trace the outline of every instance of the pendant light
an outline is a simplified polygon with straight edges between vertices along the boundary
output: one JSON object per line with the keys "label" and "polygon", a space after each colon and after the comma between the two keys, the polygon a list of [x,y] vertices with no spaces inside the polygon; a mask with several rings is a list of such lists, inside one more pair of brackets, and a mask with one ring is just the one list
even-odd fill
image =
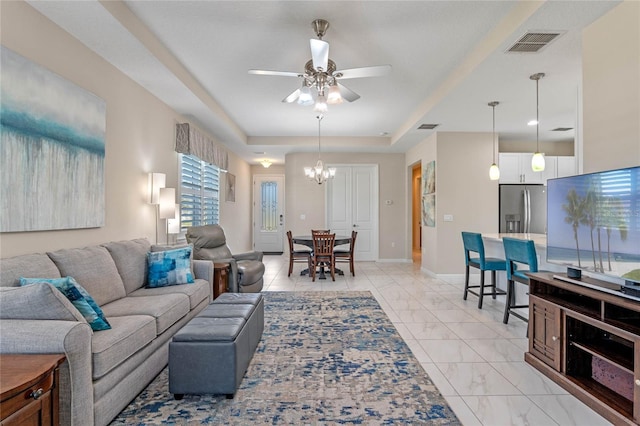
{"label": "pendant light", "polygon": [[336,172],[336,168],[332,167],[326,168],[320,157],[321,149],[321,122],[324,116],[320,114],[316,117],[318,120],[318,159],[316,165],[313,167],[305,167],[304,170],[306,177],[320,185],[330,179],[334,178]]}
{"label": "pendant light", "polygon": [[531,164],[533,172],[539,172],[544,171],[545,167],[545,160],[543,155],[539,149],[539,84],[539,80],[546,75],[543,73],[537,73],[530,76],[530,79],[536,81],[536,151],[533,156]]}
{"label": "pendant light", "polygon": [[500,103],[497,101],[488,102],[488,106],[492,107],[493,113],[492,141],[493,153],[493,162],[490,168],[489,173],[490,180],[498,180],[500,177],[500,172],[499,168],[496,163],[495,158],[496,147],[495,124],[495,107]]}

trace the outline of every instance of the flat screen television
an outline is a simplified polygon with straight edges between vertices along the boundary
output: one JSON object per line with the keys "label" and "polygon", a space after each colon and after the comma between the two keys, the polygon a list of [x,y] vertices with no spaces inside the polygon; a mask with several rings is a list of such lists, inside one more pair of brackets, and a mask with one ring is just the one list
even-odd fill
{"label": "flat screen television", "polygon": [[547,185],[547,262],[563,265],[612,282],[632,284],[640,284],[640,167],[627,168],[553,179],[549,180]]}

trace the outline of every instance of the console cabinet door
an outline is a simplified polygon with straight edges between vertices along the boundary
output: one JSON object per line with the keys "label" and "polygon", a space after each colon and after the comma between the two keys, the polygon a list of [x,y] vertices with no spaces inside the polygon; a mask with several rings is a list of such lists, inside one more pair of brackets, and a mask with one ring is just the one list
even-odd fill
{"label": "console cabinet door", "polygon": [[530,294],[529,300],[530,308],[530,327],[529,352],[543,362],[554,368],[557,372],[561,370],[561,351],[562,343],[561,310],[559,307]]}

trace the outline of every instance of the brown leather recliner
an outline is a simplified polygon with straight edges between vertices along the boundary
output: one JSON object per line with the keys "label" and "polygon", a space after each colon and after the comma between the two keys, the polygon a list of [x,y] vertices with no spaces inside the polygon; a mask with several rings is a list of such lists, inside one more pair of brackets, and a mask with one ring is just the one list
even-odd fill
{"label": "brown leather recliner", "polygon": [[257,251],[233,255],[227,245],[224,230],[218,225],[207,225],[187,228],[186,240],[194,246],[193,259],[210,260],[215,262],[226,263],[230,264],[230,270],[227,290],[231,292],[250,293],[256,293],[261,291],[263,287],[263,278],[265,267],[262,261],[263,253]]}

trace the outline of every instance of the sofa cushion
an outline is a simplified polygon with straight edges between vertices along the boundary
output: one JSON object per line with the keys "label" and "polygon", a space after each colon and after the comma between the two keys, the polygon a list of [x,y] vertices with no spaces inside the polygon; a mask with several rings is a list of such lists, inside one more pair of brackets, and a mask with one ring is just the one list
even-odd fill
{"label": "sofa cushion", "polygon": [[170,250],[148,253],[148,287],[152,288],[159,287],[169,286],[178,284],[193,283],[194,281],[191,265],[191,259],[192,247],[186,247]]}
{"label": "sofa cushion", "polygon": [[33,320],[61,320],[86,322],[85,318],[71,303],[64,295],[50,284],[36,285],[22,287],[0,287],[0,319]]}
{"label": "sofa cushion", "polygon": [[11,286],[19,286],[19,279],[24,276],[42,278],[57,278],[61,277],[60,272],[53,261],[45,254],[28,254],[0,260],[0,286],[4,287]]}
{"label": "sofa cushion", "polygon": [[189,299],[187,295],[175,293],[155,296],[140,296],[134,297],[130,296],[114,301],[101,307],[111,322],[111,317],[119,317],[133,315],[147,315],[156,318],[156,334],[160,334],[167,329],[190,311],[190,306]]}
{"label": "sofa cushion", "polygon": [[132,316],[109,317],[112,327],[110,330],[101,331],[94,333],[92,340],[92,361],[93,367],[92,376],[94,380],[99,379],[152,341],[156,336],[156,321],[152,316],[138,315],[130,315]]}
{"label": "sofa cushion", "polygon": [[239,275],[239,285],[249,285],[254,283],[259,280],[263,277],[265,271],[265,267],[264,263],[260,261],[250,260],[242,260],[237,262],[238,271]]}
{"label": "sofa cushion", "polygon": [[184,294],[189,297],[190,309],[193,309],[204,300],[208,298],[210,293],[210,284],[208,281],[201,279],[195,279],[194,284],[185,284],[166,287],[150,288],[141,288],[128,295],[132,297],[147,296],[153,296],[177,293]]}
{"label": "sofa cushion", "polygon": [[127,294],[128,294],[144,286],[147,281],[147,252],[149,252],[151,245],[147,239],[133,239],[135,240],[111,242],[103,245],[111,255],[116,265],[118,271],[121,277]]}
{"label": "sofa cushion", "polygon": [[94,331],[101,330],[106,330],[111,328],[102,311],[89,294],[71,277],[49,279],[43,278],[20,278],[20,286],[51,284],[56,287],[73,305],[81,314]]}
{"label": "sofa cushion", "polygon": [[63,276],[71,276],[90,293],[96,302],[100,306],[126,296],[125,288],[114,261],[105,247],[99,246],[90,246],[92,247],[60,250],[48,253],[49,257],[54,261]]}

